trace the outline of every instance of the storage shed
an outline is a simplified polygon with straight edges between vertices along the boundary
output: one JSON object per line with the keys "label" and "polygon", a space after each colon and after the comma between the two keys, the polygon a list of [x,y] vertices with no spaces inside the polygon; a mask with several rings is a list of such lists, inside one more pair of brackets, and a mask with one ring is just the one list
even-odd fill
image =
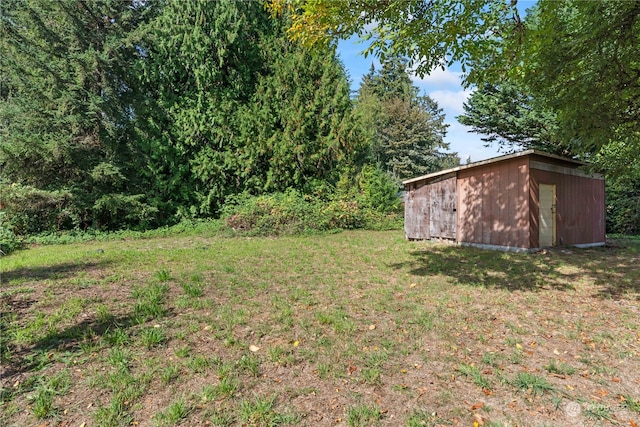
{"label": "storage shed", "polygon": [[444,239],[463,244],[506,250],[532,250],[560,245],[570,245],[582,247],[603,245],[605,241],[605,191],[604,178],[598,174],[590,174],[581,169],[584,163],[535,150],[527,150],[449,169],[404,181],[406,190],[405,203],[405,231],[408,239]]}

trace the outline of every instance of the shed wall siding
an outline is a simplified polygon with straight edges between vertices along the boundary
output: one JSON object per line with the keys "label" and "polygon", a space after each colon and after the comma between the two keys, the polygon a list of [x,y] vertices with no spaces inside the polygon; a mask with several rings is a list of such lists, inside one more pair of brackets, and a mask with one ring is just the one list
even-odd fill
{"label": "shed wall siding", "polygon": [[458,220],[458,241],[467,243],[528,248],[530,243],[529,210],[529,185],[528,158],[520,157],[475,168],[458,171],[458,193],[459,197]]}
{"label": "shed wall siding", "polygon": [[[578,245],[605,242],[605,180],[563,174],[554,172],[532,169],[532,190],[530,194],[533,204],[531,216],[537,218],[538,213],[537,204],[540,184],[556,185],[556,241],[558,245]],[[532,224],[531,231],[533,247],[538,247],[538,225],[537,220]]]}

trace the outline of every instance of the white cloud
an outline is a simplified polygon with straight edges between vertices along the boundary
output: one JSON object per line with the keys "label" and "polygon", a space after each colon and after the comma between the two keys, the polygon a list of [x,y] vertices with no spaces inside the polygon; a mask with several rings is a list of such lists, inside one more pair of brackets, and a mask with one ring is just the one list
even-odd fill
{"label": "white cloud", "polygon": [[474,91],[470,89],[466,89],[464,90],[455,91],[447,90],[437,90],[429,92],[429,97],[436,101],[440,107],[444,110],[447,115],[452,118],[463,113],[464,112],[463,105],[465,102]]}
{"label": "white cloud", "polygon": [[415,75],[411,76],[413,81],[418,87],[429,90],[429,88],[446,86],[449,87],[460,87],[462,83],[461,77],[463,73],[452,71],[447,67],[443,69],[439,67],[431,71],[430,74],[421,78]]}

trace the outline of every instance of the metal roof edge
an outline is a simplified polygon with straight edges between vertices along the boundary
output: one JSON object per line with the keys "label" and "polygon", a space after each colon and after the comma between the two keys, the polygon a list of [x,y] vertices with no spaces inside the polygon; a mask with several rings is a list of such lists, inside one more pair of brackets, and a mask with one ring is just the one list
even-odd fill
{"label": "metal roof edge", "polygon": [[455,172],[467,169],[486,165],[519,157],[533,154],[555,159],[574,163],[580,165],[585,165],[586,163],[579,161],[556,155],[533,149],[529,149],[523,151],[494,157],[480,161],[467,164],[428,174],[414,178],[402,181],[404,185],[411,183],[420,181],[446,174]]}

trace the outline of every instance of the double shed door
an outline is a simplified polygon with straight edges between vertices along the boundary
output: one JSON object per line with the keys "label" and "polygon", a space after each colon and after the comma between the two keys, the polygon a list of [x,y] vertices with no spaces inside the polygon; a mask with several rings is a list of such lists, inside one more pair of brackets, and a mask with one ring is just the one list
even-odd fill
{"label": "double shed door", "polygon": [[409,191],[405,200],[405,231],[408,239],[421,239],[442,238],[455,240],[457,236],[457,205],[456,176],[439,180]]}

